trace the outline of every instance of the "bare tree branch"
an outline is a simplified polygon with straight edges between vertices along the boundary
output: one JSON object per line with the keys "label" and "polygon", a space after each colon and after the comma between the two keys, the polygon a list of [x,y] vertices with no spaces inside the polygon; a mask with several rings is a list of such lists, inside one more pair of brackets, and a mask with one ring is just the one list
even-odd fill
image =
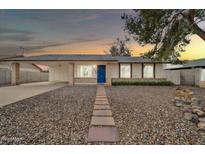
{"label": "bare tree branch", "polygon": [[205,31],[198,26],[195,22],[194,20],[195,16],[195,10],[190,10],[188,17],[188,21],[189,21],[193,28],[195,33],[201,38],[204,40],[205,40]]}

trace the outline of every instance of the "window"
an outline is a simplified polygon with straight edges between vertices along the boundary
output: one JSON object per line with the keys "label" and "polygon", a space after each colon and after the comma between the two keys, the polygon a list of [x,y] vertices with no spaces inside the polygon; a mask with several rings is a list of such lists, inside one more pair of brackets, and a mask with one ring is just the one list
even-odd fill
{"label": "window", "polygon": [[143,74],[144,78],[153,78],[154,73],[153,75],[154,72],[153,71],[153,64],[144,64]]}
{"label": "window", "polygon": [[96,65],[77,65],[77,77],[93,78],[97,77],[96,76]]}
{"label": "window", "polygon": [[131,76],[131,68],[130,64],[121,64],[120,67],[120,77],[123,78],[130,78]]}

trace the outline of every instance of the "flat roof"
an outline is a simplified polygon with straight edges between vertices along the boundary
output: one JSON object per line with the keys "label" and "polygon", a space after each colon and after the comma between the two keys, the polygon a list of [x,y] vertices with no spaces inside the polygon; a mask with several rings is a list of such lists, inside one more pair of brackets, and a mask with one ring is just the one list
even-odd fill
{"label": "flat roof", "polygon": [[4,61],[113,61],[125,63],[150,63],[155,62],[162,63],[159,61],[155,61],[148,58],[140,57],[121,56],[104,55],[41,55],[37,56],[22,57],[8,58],[2,60]]}
{"label": "flat roof", "polygon": [[166,70],[178,70],[183,69],[198,68],[205,68],[205,58],[203,59],[193,60],[188,62],[182,66],[181,67],[169,68]]}

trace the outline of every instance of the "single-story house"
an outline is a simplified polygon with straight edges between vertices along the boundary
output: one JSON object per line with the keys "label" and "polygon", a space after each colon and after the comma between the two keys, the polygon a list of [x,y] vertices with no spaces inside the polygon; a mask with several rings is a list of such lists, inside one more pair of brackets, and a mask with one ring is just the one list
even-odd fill
{"label": "single-story house", "polygon": [[165,69],[171,73],[168,74],[179,74],[180,77],[179,84],[183,85],[187,85],[196,86],[205,87],[205,59],[198,59],[200,60],[196,60],[190,61],[185,64],[184,65],[170,68]]}
{"label": "single-story house", "polygon": [[12,84],[18,84],[19,80],[19,69],[22,64],[27,63],[45,65],[49,67],[49,81],[58,81],[67,82],[71,85],[78,84],[106,84],[110,85],[113,78],[130,79],[167,79],[167,75],[164,69],[167,63],[166,62],[154,61],[150,59],[141,57],[116,56],[106,55],[38,55],[40,56],[21,57],[4,59],[3,61],[10,64],[12,67]]}

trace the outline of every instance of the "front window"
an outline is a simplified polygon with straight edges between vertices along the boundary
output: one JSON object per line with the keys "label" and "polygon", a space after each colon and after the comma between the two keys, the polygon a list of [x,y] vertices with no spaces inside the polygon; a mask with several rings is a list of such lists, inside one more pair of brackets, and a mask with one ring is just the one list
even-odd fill
{"label": "front window", "polygon": [[96,76],[96,65],[77,65],[77,77],[93,78],[97,77]]}
{"label": "front window", "polygon": [[120,67],[120,77],[123,78],[130,78],[131,76],[131,68],[130,64],[121,64]]}
{"label": "front window", "polygon": [[144,73],[143,77],[144,75],[144,78],[153,78],[153,74],[154,76],[153,71],[153,65],[151,64],[144,64],[143,75]]}

